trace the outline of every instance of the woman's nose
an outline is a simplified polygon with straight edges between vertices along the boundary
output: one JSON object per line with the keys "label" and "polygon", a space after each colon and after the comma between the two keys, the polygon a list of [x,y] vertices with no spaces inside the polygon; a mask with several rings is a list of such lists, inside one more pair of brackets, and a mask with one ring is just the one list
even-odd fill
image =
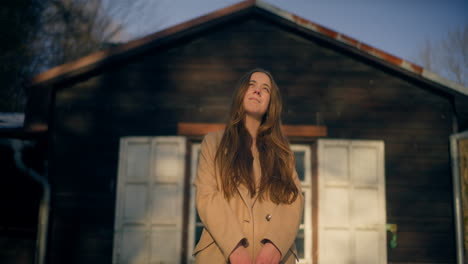
{"label": "woman's nose", "polygon": [[260,87],[256,86],[255,88],[254,86],[254,93],[260,94]]}

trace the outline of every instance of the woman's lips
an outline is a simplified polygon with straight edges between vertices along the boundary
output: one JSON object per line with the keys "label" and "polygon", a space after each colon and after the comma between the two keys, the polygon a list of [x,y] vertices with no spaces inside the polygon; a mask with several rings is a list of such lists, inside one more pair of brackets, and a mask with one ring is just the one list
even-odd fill
{"label": "woman's lips", "polygon": [[250,97],[249,100],[253,100],[259,103],[260,103],[260,100],[256,98],[252,97]]}

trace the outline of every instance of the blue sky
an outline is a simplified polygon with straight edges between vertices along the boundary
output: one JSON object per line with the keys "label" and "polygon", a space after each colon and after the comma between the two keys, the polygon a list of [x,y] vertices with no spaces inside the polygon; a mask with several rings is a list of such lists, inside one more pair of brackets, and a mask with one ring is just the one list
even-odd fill
{"label": "blue sky", "polygon": [[[468,0],[287,0],[267,0],[266,2],[307,19],[313,22],[349,36],[394,55],[417,63],[419,51],[426,40],[439,41],[445,37],[448,31],[454,30],[468,24]],[[137,38],[186,21],[241,1],[226,0],[143,0],[148,2],[142,5],[145,9],[139,9],[138,16],[141,22],[130,24],[125,31],[128,39]]]}

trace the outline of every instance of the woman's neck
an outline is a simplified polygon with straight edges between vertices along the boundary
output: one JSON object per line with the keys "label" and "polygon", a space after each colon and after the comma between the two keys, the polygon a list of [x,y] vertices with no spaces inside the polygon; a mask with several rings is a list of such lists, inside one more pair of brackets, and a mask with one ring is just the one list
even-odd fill
{"label": "woman's neck", "polygon": [[251,116],[247,115],[245,117],[245,126],[247,130],[251,136],[253,141],[252,144],[254,147],[255,145],[258,129],[259,128],[261,121]]}

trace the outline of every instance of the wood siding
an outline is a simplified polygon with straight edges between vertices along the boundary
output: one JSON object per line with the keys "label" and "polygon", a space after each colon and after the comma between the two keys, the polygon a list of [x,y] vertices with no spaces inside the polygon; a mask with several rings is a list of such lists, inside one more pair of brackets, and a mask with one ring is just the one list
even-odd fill
{"label": "wood siding", "polygon": [[111,263],[115,206],[115,195],[119,139],[123,136],[142,136],[175,135],[178,122],[223,123],[227,115],[233,88],[242,74],[255,67],[264,67],[272,72],[281,90],[285,106],[283,123],[294,125],[322,125],[328,127],[328,138],[347,139],[372,139],[385,141],[387,221],[398,225],[398,247],[388,250],[388,263],[453,263],[455,259],[455,245],[452,206],[452,192],[448,138],[452,131],[453,108],[449,98],[399,74],[385,69],[358,56],[341,51],[320,40],[316,40],[264,18],[242,18],[179,40],[169,46],[150,51],[104,69],[98,75],[57,90],[50,129],[52,136],[50,175],[53,188],[53,206],[49,245],[49,263]]}

